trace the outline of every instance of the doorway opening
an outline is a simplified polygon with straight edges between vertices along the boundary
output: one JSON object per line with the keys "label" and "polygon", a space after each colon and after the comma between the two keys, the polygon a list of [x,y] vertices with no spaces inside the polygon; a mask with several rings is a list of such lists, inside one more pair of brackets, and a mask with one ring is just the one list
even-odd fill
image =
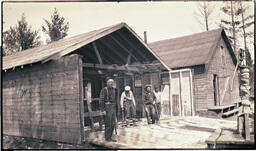
{"label": "doorway opening", "polygon": [[214,74],[213,77],[213,81],[214,95],[214,106],[215,106],[219,105],[218,100],[218,78],[216,74]]}

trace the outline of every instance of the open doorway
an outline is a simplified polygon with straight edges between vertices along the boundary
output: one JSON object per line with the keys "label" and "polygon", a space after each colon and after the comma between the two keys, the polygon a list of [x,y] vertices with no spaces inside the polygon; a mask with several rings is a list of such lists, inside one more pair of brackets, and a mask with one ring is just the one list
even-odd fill
{"label": "open doorway", "polygon": [[218,79],[216,74],[214,74],[213,77],[213,82],[214,96],[214,106],[220,105],[219,104],[218,97]]}

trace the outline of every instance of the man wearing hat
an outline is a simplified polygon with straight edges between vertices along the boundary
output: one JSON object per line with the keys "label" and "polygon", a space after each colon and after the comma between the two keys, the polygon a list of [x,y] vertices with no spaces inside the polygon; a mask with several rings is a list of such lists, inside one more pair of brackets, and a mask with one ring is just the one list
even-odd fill
{"label": "man wearing hat", "polygon": [[160,92],[158,87],[156,85],[154,93],[156,97],[156,103],[155,108],[156,106],[155,110],[156,108],[157,117],[158,115],[157,120],[160,120],[161,110],[161,100],[162,102],[161,98],[161,94],[162,96],[161,92]]}
{"label": "man wearing hat", "polygon": [[150,85],[146,85],[145,87],[145,91],[144,102],[145,110],[147,118],[148,125],[149,124],[151,124],[151,120],[152,120],[152,124],[154,124],[156,119],[157,119],[156,114],[155,108],[154,105],[156,101],[156,97],[154,93],[152,91],[152,86]]}
{"label": "man wearing hat", "polygon": [[125,90],[124,93],[123,91],[121,95],[120,104],[122,111],[125,111],[126,113],[124,119],[125,121],[129,115],[130,119],[131,118],[130,115],[130,113],[132,113],[132,117],[134,118],[136,114],[135,112],[135,108],[136,106],[134,96],[131,90],[130,86],[125,86]]}
{"label": "man wearing hat", "polygon": [[108,77],[106,80],[107,82],[107,86],[102,89],[101,96],[103,98],[100,98],[104,101],[105,105],[106,114],[105,123],[105,137],[106,141],[117,141],[112,139],[112,135],[115,127],[116,113],[117,104],[116,91],[114,87],[114,81],[112,78]]}

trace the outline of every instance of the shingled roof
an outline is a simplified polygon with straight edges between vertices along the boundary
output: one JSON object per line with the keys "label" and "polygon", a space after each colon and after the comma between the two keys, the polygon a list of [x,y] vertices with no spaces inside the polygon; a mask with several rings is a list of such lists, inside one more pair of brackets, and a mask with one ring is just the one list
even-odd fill
{"label": "shingled roof", "polygon": [[[161,60],[137,34],[125,23],[120,23],[115,25],[114,25],[103,28],[89,32],[78,35],[68,38],[59,40],[46,45],[41,45],[41,46],[25,50],[25,51],[18,52],[8,56],[3,57],[3,63],[2,70],[5,70],[20,66],[31,64],[39,62],[43,63],[53,59],[57,59],[74,51],[90,43],[106,36],[115,32],[125,28],[128,32],[132,34],[143,47],[143,52],[141,48],[141,53],[148,54],[150,54],[149,58],[150,57],[154,57],[158,59],[159,60]],[[168,69],[168,68],[165,64],[164,66]]]}
{"label": "shingled roof", "polygon": [[173,69],[174,68],[187,67],[197,65],[207,64],[209,62],[220,39],[222,37],[225,42],[228,49],[232,57],[234,64],[236,64],[236,58],[228,40],[224,30],[221,28],[209,31],[195,34],[182,37],[164,40],[149,43],[149,45],[152,49],[163,61],[168,67]]}

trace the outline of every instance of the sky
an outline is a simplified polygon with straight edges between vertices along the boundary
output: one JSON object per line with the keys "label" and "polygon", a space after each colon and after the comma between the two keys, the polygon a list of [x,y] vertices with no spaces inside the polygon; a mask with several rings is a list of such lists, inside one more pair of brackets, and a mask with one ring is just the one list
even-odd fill
{"label": "sky", "polygon": [[[33,3],[24,2],[6,3],[8,2],[3,3],[3,31],[8,30],[10,26],[14,26],[21,17],[22,13],[24,13],[27,21],[35,30],[39,30],[42,40],[45,41],[46,35],[42,32],[41,27],[44,23],[43,19],[49,20],[51,15],[52,15],[55,7],[58,11],[69,23],[68,37],[87,32],[107,26],[117,24],[121,22],[126,22],[143,40],[143,32],[147,30],[147,38],[148,42],[151,42],[160,40],[173,38],[200,32],[205,31],[205,30],[198,22],[194,13],[197,8],[197,2],[190,1],[188,2],[178,2],[173,1],[171,2],[94,2],[50,2],[46,3],[41,2]],[[215,5],[216,10],[212,17],[215,22],[219,22],[220,18],[219,9],[221,2],[210,2]],[[215,29],[219,27],[213,23],[210,29]]]}

